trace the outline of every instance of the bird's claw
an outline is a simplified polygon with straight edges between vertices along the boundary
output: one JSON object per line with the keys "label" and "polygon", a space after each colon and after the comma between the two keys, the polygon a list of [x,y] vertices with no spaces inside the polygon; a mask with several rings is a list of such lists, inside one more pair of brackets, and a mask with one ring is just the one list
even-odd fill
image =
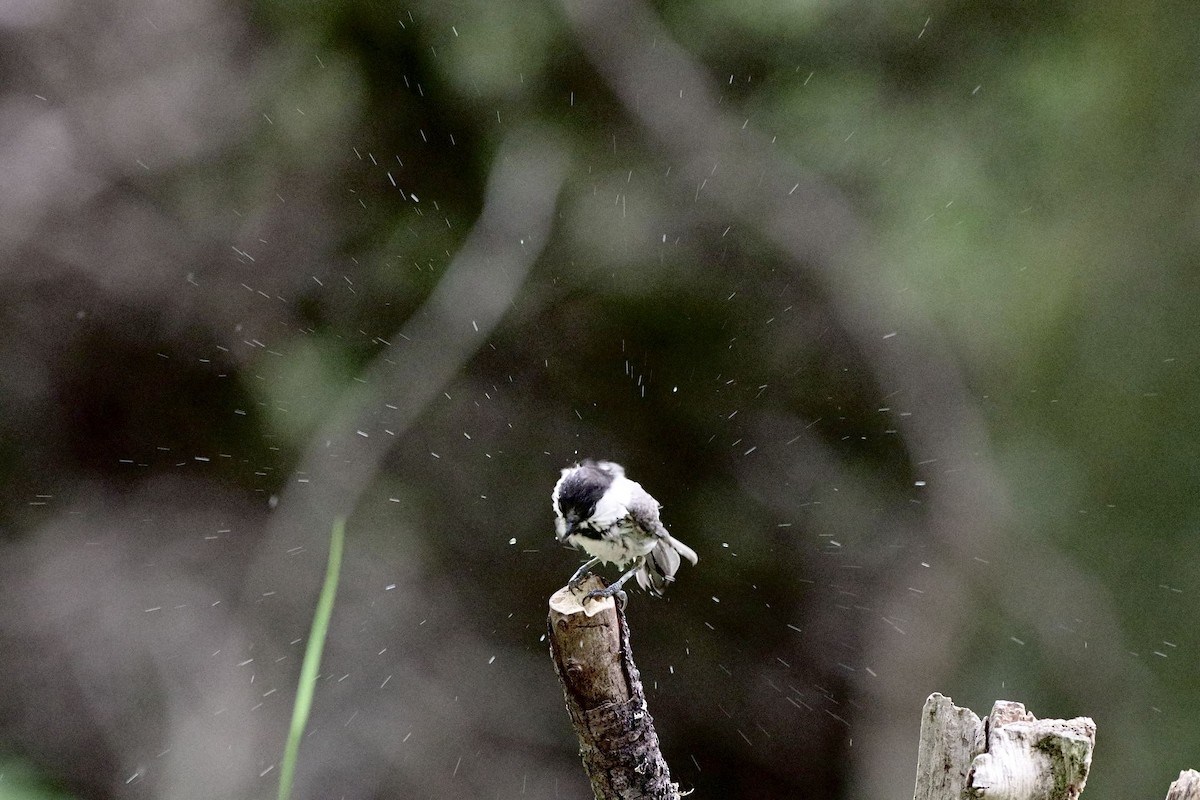
{"label": "bird's claw", "polygon": [[612,596],[619,588],[615,590],[611,587],[604,587],[606,588],[597,589],[589,591],[584,597],[585,601],[589,599],[598,599]]}
{"label": "bird's claw", "polygon": [[613,597],[620,608],[624,610],[627,603],[627,594],[623,591],[619,585],[614,585],[603,588],[590,591],[582,598],[585,604],[587,600],[594,599],[600,599],[609,597]]}

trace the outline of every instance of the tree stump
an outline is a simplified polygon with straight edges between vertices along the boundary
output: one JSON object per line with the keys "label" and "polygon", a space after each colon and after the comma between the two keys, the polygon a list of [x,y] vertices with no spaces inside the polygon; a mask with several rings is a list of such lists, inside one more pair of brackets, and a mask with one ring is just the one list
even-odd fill
{"label": "tree stump", "polygon": [[1179,778],[1172,783],[1167,795],[1167,800],[1200,800],[1200,772],[1190,769],[1181,771]]}
{"label": "tree stump", "polygon": [[1019,703],[998,700],[985,723],[970,710],[954,706],[950,699],[936,693],[927,699],[923,714],[914,800],[960,800],[963,796],[995,800],[1075,800],[1084,789],[1095,739],[1095,723],[1086,716],[1069,720],[1038,720]]}

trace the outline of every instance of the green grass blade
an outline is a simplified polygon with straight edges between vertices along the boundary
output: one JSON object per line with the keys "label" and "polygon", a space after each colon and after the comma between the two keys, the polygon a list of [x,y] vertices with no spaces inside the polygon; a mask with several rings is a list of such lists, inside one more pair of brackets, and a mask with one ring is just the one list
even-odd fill
{"label": "green grass blade", "polygon": [[315,685],[338,584],[342,557],[345,529],[345,519],[337,518],[332,527],[329,555],[326,573],[316,608],[302,665],[293,711],[291,723],[280,772],[278,800],[289,800],[291,792],[299,745],[310,713]]}

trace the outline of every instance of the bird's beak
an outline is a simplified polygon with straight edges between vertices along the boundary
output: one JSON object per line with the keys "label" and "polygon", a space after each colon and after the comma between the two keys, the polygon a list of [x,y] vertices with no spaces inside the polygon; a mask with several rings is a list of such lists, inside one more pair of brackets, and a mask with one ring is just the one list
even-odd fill
{"label": "bird's beak", "polygon": [[566,543],[568,537],[575,532],[578,526],[578,521],[574,514],[568,515],[566,519],[559,518],[556,522],[556,538],[559,543]]}

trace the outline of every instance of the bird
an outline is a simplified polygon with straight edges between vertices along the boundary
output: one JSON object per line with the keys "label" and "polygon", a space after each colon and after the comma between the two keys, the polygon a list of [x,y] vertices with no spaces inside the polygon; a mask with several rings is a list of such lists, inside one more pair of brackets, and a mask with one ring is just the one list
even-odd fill
{"label": "bird", "polygon": [[563,469],[552,493],[557,541],[583,550],[591,557],[570,578],[567,585],[572,592],[576,591],[588,570],[602,562],[627,570],[614,584],[588,593],[587,597],[625,596],[620,587],[634,575],[641,588],[654,596],[662,597],[669,583],[673,582],[682,557],[694,565],[699,561],[695,551],[671,535],[660,521],[660,504],[638,483],[627,478],[623,466],[611,461],[594,461],[589,459]]}

